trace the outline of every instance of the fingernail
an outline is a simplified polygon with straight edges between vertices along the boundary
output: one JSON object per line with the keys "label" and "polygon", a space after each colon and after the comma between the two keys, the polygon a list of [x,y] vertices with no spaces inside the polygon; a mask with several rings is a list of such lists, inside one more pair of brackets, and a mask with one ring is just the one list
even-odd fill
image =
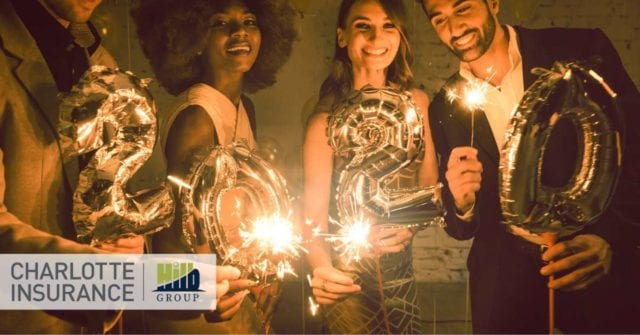
{"label": "fingernail", "polygon": [[241,273],[242,272],[238,269],[234,267],[232,267],[232,273],[234,277],[235,279],[236,277],[236,279],[240,277]]}

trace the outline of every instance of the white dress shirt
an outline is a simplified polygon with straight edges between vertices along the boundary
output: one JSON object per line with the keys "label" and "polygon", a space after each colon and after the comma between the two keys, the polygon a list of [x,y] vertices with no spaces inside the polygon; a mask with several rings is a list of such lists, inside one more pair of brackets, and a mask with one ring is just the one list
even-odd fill
{"label": "white dress shirt", "polygon": [[[483,78],[478,78],[472,73],[469,63],[461,62],[459,72],[462,77],[470,81],[485,81],[486,104],[482,107],[488,121],[498,148],[501,149],[504,143],[504,137],[509,120],[511,116],[524,94],[524,79],[523,74],[522,59],[517,42],[516,33],[512,26],[506,25],[509,38],[508,51],[510,64],[510,68],[498,86],[494,86],[488,82],[491,77],[492,69],[487,69],[487,77]],[[509,226],[511,232],[533,243],[540,244],[544,244],[544,241],[540,235],[534,234],[522,228],[515,226]],[[470,213],[466,213],[458,217],[464,220],[472,219]]]}

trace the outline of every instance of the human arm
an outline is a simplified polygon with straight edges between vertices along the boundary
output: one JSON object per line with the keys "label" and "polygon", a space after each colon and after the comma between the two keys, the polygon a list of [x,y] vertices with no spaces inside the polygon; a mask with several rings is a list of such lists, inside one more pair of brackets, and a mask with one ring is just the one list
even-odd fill
{"label": "human arm", "polygon": [[610,204],[597,221],[589,225],[574,238],[556,244],[543,255],[543,259],[553,262],[541,268],[541,274],[546,275],[554,274],[556,278],[549,284],[552,288],[566,290],[578,290],[587,288],[610,273],[614,267],[618,267],[617,271],[627,272],[640,266],[640,260],[637,247],[640,243],[640,214],[635,208],[640,201],[640,174],[637,168],[640,163],[640,151],[637,144],[640,140],[638,132],[633,130],[640,125],[640,94],[625,69],[619,56],[611,42],[600,29],[585,30],[590,42],[583,44],[582,58],[590,60],[599,59],[594,64],[590,64],[616,94],[619,111],[609,108],[602,102],[596,92],[592,92],[591,98],[604,107],[603,111],[608,114],[615,128],[619,130],[622,153],[622,164],[620,168],[619,181],[613,193]]}
{"label": "human arm", "polygon": [[[446,211],[445,218],[447,225],[445,229],[450,236],[456,239],[463,240],[473,238],[479,226],[477,215],[473,215],[468,219],[462,219],[460,214],[467,214],[456,206],[456,196],[461,201],[461,194],[457,185],[450,185],[449,179],[455,180],[454,171],[465,172],[464,166],[470,162],[460,165],[462,156],[469,156],[477,159],[477,151],[470,150],[470,152],[453,150],[457,147],[467,146],[465,129],[457,125],[457,121],[452,116],[458,114],[455,110],[457,106],[448,102],[445,97],[445,92],[443,88],[434,99],[429,108],[429,122],[435,149],[439,159],[438,165],[439,179],[444,185],[442,192],[442,198]],[[472,203],[472,213],[476,213],[479,208],[475,204],[475,194],[473,199],[467,199],[466,205]],[[445,88],[448,84],[455,87],[455,83],[446,83]],[[449,173],[449,166],[453,166],[453,170]],[[447,178],[447,172],[451,175]]]}
{"label": "human arm", "polygon": [[418,184],[423,187],[435,185],[438,181],[438,170],[436,153],[429,121],[429,98],[422,90],[414,89],[411,92],[418,110],[422,117],[423,129],[423,160],[420,166],[418,174]]}
{"label": "human arm", "polygon": [[329,207],[331,188],[331,180],[333,168],[333,152],[327,141],[326,134],[328,113],[318,113],[311,116],[306,130],[303,148],[304,188],[303,200],[304,204],[304,219],[309,221],[312,227],[305,225],[307,238],[311,241],[307,244],[308,253],[307,259],[313,271],[312,288],[317,302],[321,304],[330,304],[347,295],[359,291],[360,287],[354,284],[352,279],[346,274],[334,268],[331,259],[329,246],[322,238],[312,236],[311,228],[319,228],[320,232],[328,232]]}
{"label": "human arm", "polygon": [[[167,160],[167,174],[186,180],[195,156],[205,153],[207,149],[216,143],[216,137],[214,125],[207,113],[203,108],[197,105],[192,105],[179,112],[168,133],[165,149],[165,153]],[[231,319],[239,309],[246,294],[246,289],[255,285],[251,280],[239,279],[240,271],[234,268],[217,266],[217,294],[218,302],[215,314],[219,321]],[[211,252],[206,245],[196,247],[196,251],[204,253]]]}

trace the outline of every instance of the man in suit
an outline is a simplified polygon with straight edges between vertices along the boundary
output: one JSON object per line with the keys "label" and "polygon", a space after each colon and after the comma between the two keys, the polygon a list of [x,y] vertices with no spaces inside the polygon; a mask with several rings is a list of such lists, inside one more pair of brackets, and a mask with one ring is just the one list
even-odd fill
{"label": "man in suit", "polygon": [[[605,35],[599,29],[550,29],[534,30],[503,25],[498,20],[499,0],[418,0],[443,44],[460,59],[460,70],[451,77],[433,100],[430,107],[430,124],[435,146],[440,158],[440,178],[446,185],[443,196],[447,209],[447,232],[456,239],[474,239],[468,259],[474,332],[502,332],[527,333],[547,331],[547,276],[556,276],[548,285],[556,291],[556,326],[564,331],[577,332],[607,331],[637,331],[639,322],[632,320],[638,305],[638,284],[631,278],[638,278],[640,233],[640,212],[632,207],[640,203],[638,167],[639,157],[637,131],[630,128],[623,143],[623,164],[619,184],[609,207],[599,220],[576,234],[565,237],[544,252],[542,237],[520,228],[502,225],[498,181],[499,150],[502,146],[510,113],[536,78],[530,71],[535,67],[551,68],[554,61],[599,59],[599,65],[594,68],[617,93],[623,116],[605,109],[613,119],[621,120],[619,126],[640,126],[638,109],[640,98],[638,91],[624,69],[617,53]],[[447,97],[448,88],[456,87],[468,80],[481,80],[489,83],[487,94],[488,102],[481,111],[475,112],[475,146],[470,148],[471,114],[457,101],[451,102]],[[549,161],[553,167],[545,170],[543,178],[550,184],[562,184],[573,172],[573,165],[563,160],[562,156],[572,156],[572,146],[562,147],[555,144],[545,156],[545,164]]]}
{"label": "man in suit", "polygon": [[[86,24],[91,14],[100,1],[70,1],[62,0],[34,1],[17,1],[1,0],[0,5],[0,247],[2,252],[21,253],[88,253],[105,252],[142,253],[144,242],[142,236],[123,238],[103,245],[101,250],[73,242],[76,234],[71,219],[71,198],[79,173],[79,163],[77,159],[64,160],[61,155],[59,139],[56,131],[58,123],[58,93],[69,91],[91,63],[115,67],[115,61],[100,44],[94,29],[89,25],[95,41],[87,47],[90,60],[85,55],[84,47],[78,45],[67,29],[70,24]],[[36,333],[45,332],[80,332],[80,324],[89,325],[92,331],[100,331],[118,316],[113,312],[85,312],[3,311],[0,315],[0,331]]]}

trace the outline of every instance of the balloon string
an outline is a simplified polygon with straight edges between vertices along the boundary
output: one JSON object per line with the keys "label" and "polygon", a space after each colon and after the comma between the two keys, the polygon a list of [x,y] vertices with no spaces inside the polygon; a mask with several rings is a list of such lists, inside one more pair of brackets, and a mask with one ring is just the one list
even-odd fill
{"label": "balloon string", "polygon": [[[549,334],[554,334],[555,324],[555,312],[554,314],[555,306],[555,292],[553,288],[548,288],[548,306],[549,314],[548,318],[549,322]],[[546,245],[550,248],[555,244],[557,237],[554,233],[543,233],[542,236],[545,241]],[[549,276],[548,283],[551,283],[554,279],[555,276],[553,274]]]}
{"label": "balloon string", "polygon": [[392,334],[389,322],[388,315],[385,303],[385,298],[383,286],[383,281],[381,269],[380,258],[380,253],[376,251],[376,266],[378,286],[380,298],[381,308],[383,313],[385,326],[388,334]]}

